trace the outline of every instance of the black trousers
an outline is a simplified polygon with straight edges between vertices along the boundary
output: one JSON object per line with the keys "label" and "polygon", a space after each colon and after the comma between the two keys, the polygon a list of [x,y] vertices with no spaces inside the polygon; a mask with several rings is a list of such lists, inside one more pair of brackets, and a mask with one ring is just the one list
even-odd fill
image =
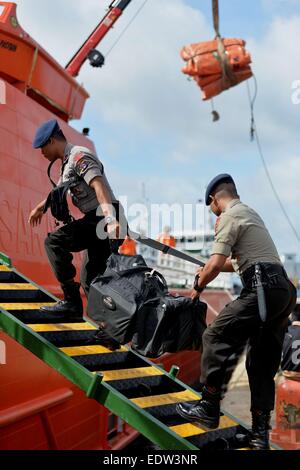
{"label": "black trousers", "polygon": [[274,277],[271,285],[265,285],[265,291],[267,314],[267,320],[263,327],[259,315],[256,287],[245,287],[238,298],[226,306],[215,320],[207,329],[203,336],[203,347],[201,377],[201,383],[225,391],[234,369],[243,351],[247,348],[246,368],[248,375],[251,393],[251,410],[270,411],[274,409],[275,393],[275,387],[274,378],[280,365],[283,342],[287,326],[288,318],[296,303],[296,289],[288,279],[282,274]]}
{"label": "black trousers", "polygon": [[76,269],[72,262],[74,258],[72,254],[86,250],[85,257],[81,269],[80,277],[82,286],[87,296],[90,284],[97,275],[103,273],[106,267],[107,260],[111,253],[110,245],[108,238],[102,240],[97,237],[96,232],[97,224],[103,219],[96,216],[96,211],[92,211],[84,216],[83,218],[72,222],[49,234],[45,241],[45,247],[48,258],[54,273],[58,281],[62,284],[72,279],[76,276]]}

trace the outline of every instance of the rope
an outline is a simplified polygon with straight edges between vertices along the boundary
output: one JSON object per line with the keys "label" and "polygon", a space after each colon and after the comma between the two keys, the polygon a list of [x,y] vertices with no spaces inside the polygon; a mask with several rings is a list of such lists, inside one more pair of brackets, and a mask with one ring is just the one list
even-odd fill
{"label": "rope", "polygon": [[[222,71],[222,78],[223,86],[224,90],[228,89],[232,86],[236,85],[237,83],[236,77],[234,75],[228,60],[225,47],[220,33],[219,2],[218,0],[212,0],[212,6],[213,24],[216,36],[215,38],[217,41],[217,53],[214,54],[216,59],[220,62],[220,64]],[[219,121],[220,117],[219,113],[214,109],[213,99],[212,102],[212,110],[213,122]]]}
{"label": "rope", "polygon": [[219,36],[220,38],[219,27],[219,5],[218,0],[212,0],[213,19],[214,28],[216,33],[217,38]]}
{"label": "rope", "polygon": [[255,86],[255,90],[253,98],[251,98],[250,87],[247,79],[247,89],[251,112],[251,141],[255,140],[257,145],[258,152],[260,157],[268,180],[275,197],[282,211],[282,212],[298,242],[300,242],[300,237],[287,212],[282,202],[273,182],[262,148],[260,141],[259,135],[257,129],[254,113],[254,106],[257,96],[257,92],[258,90],[256,77],[253,74]]}
{"label": "rope", "polygon": [[249,101],[250,105],[251,115],[251,121],[250,136],[252,142],[255,138],[255,125],[254,110],[254,106],[257,96],[258,90],[257,81],[255,76],[253,73],[254,85],[254,95],[252,98],[251,96],[249,84],[248,80],[247,83],[247,88]]}
{"label": "rope", "polygon": [[145,0],[136,13],[124,29],[117,38],[116,40],[106,54],[106,57],[109,57],[108,56],[121,39],[122,37],[129,28],[133,22],[139,14],[144,7],[148,1],[149,0]]}
{"label": "rope", "polygon": [[231,67],[228,62],[226,51],[219,29],[219,0],[212,0],[212,5],[213,21],[214,29],[216,34],[216,38],[218,45],[216,58],[220,61],[221,69],[222,67],[222,73],[223,85],[226,90],[237,83],[236,77],[234,75]]}

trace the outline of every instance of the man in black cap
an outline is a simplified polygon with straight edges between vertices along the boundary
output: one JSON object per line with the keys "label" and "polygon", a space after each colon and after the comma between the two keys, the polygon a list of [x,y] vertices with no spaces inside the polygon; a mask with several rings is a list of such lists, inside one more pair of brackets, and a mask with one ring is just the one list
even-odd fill
{"label": "man in black cap", "polygon": [[[193,296],[197,297],[212,280],[221,272],[231,272],[235,271],[239,273],[244,287],[239,297],[224,308],[213,323],[209,326],[203,336],[203,352],[202,356],[201,381],[203,385],[202,400],[195,405],[181,404],[177,406],[178,413],[187,420],[197,422],[211,429],[219,427],[220,409],[220,402],[239,358],[247,344],[247,358],[246,365],[251,393],[252,431],[250,438],[250,446],[255,449],[269,449],[269,437],[270,414],[274,407],[274,397],[275,393],[274,378],[280,364],[282,346],[289,315],[296,303],[296,290],[288,278],[282,265],[275,246],[262,220],[255,211],[241,202],[234,181],[230,175],[222,174],[213,179],[208,186],[206,194],[206,203],[219,218],[216,225],[215,241],[210,259],[204,268],[199,270]],[[263,299],[266,304],[267,317],[265,323],[261,310],[258,305],[258,272],[261,272],[262,282],[264,289]]]}
{"label": "man in black cap", "polygon": [[[45,122],[37,131],[33,144],[34,149],[41,149],[42,155],[52,164],[58,159],[62,161],[61,174],[59,184],[72,181],[70,188],[73,203],[85,216],[81,219],[71,221],[54,232],[49,233],[45,241],[45,248],[52,268],[56,277],[60,283],[64,294],[64,300],[59,302],[54,307],[44,307],[40,310],[46,313],[54,313],[62,316],[66,314],[71,317],[82,317],[83,310],[79,284],[75,282],[76,270],[72,262],[72,253],[87,250],[86,258],[81,271],[81,282],[87,295],[91,281],[105,270],[107,260],[111,252],[110,243],[108,237],[98,238],[96,230],[99,221],[110,238],[119,238],[120,226],[116,212],[119,204],[114,195],[106,178],[103,165],[99,160],[89,149],[68,143],[56,119]],[[46,200],[44,200],[30,213],[29,222],[33,227],[41,223],[45,208]]]}

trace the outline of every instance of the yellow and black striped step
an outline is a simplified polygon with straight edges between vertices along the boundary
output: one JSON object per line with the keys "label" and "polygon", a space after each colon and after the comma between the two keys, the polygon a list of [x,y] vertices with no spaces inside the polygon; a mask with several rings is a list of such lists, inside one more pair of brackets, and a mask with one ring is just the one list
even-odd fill
{"label": "yellow and black striped step", "polygon": [[199,424],[186,422],[176,411],[176,404],[184,402],[191,405],[195,405],[199,399],[197,395],[188,393],[179,393],[163,395],[158,397],[148,397],[144,399],[133,400],[138,404],[148,409],[146,411],[162,423],[166,425],[174,432],[182,437],[186,438],[190,442],[200,449],[209,449],[213,447],[221,450],[227,448],[236,449],[245,446],[245,429],[232,419],[226,416],[222,416],[220,420],[220,428],[213,430],[207,429]]}
{"label": "yellow and black striped step", "polygon": [[11,268],[10,268],[6,266],[0,265],[0,272],[12,272]]}
{"label": "yellow and black striped step", "polygon": [[[195,423],[182,423],[184,424],[180,424],[173,426],[171,426],[170,429],[180,436],[185,438],[189,438],[195,436],[200,435],[206,432],[212,432],[214,431],[209,431],[205,428],[201,427],[199,424]],[[220,419],[220,424],[218,429],[222,430],[223,429],[227,429],[236,426],[237,424],[235,421],[230,418],[226,416],[222,416]]]}
{"label": "yellow and black striped step", "polygon": [[114,351],[98,344],[95,339],[96,327],[81,320],[74,320],[67,314],[63,318],[55,314],[46,314],[40,311],[40,307],[54,304],[52,298],[18,275],[0,266],[0,307],[10,313],[24,323],[33,331],[61,350],[65,354],[92,372],[101,374],[105,384],[128,400],[160,422],[162,426],[166,426],[176,435],[188,441],[200,449],[246,449],[245,441],[237,436],[245,434],[245,429],[232,419],[227,416],[222,416],[219,429],[213,430],[208,430],[195,423],[187,423],[176,411],[176,404],[181,403],[195,404],[199,399],[199,395],[173,379],[161,369],[151,365],[142,358],[124,346]]}
{"label": "yellow and black striped step", "polygon": [[69,323],[63,324],[65,323],[49,324],[34,324],[30,325],[29,323],[28,327],[30,328],[34,331],[39,333],[62,332],[85,331],[91,331],[95,332],[97,331],[97,327],[93,325],[86,322],[82,323]]}
{"label": "yellow and black striped step", "polygon": [[27,325],[34,330],[32,331],[38,332],[41,336],[54,345],[59,348],[66,347],[84,346],[90,344],[91,344],[97,330],[97,328],[90,324],[82,322],[82,323],[49,324]]}
{"label": "yellow and black striped step", "polygon": [[[216,430],[208,430],[198,425],[185,422],[176,411],[176,403],[183,403],[195,404],[200,398],[196,393],[186,390],[164,374],[163,370],[153,367],[143,367],[143,359],[137,363],[137,357],[124,347],[114,352],[100,345],[85,345],[83,340],[82,345],[61,347],[61,351],[73,358],[92,371],[97,371],[102,375],[105,382],[164,424],[168,426],[170,430],[191,442],[199,448],[208,448],[213,447],[222,449],[227,447],[238,448],[243,444],[236,439],[236,435],[245,432],[236,422],[225,416],[221,417],[220,428]],[[65,323],[63,324],[33,324],[28,326],[35,331],[53,342],[58,342],[58,335],[65,335],[66,342],[70,343],[70,337],[74,335],[95,334],[96,327],[87,323]],[[44,335],[54,335],[51,338]]]}
{"label": "yellow and black striped step", "polygon": [[98,371],[115,370],[123,368],[129,369],[142,367],[146,366],[144,360],[130,351],[123,347],[119,350],[115,351],[111,351],[105,347],[96,345],[98,346],[93,346],[62,348],[62,351],[69,356],[92,372]]}
{"label": "yellow and black striped step", "polygon": [[[199,448],[208,448],[213,445],[222,449],[230,444],[231,448],[239,448],[240,442],[236,439],[236,435],[245,431],[235,421],[225,416],[221,418],[220,427],[216,430],[208,430],[198,425],[185,422],[178,414],[175,407],[177,403],[196,403],[200,397],[195,393],[185,389],[163,373],[160,369],[153,367],[134,367],[130,360],[131,353],[125,347],[113,352],[100,345],[83,346],[60,348],[62,352],[78,361],[90,370],[96,371],[96,364],[102,365],[97,371],[103,376],[103,380],[116,390],[121,393],[141,408],[147,411],[164,424],[168,425],[170,429],[178,435],[187,439]],[[80,324],[54,324],[50,325],[29,325],[33,330],[41,334],[51,333],[55,334],[67,332],[72,334],[87,331],[95,331],[95,327],[88,325],[84,327]],[[127,368],[114,369],[123,365]]]}
{"label": "yellow and black striped step", "polygon": [[153,367],[140,367],[142,368],[125,369],[117,370],[99,371],[103,377],[103,381],[109,382],[122,380],[142,378],[157,376],[161,376],[165,373],[161,370]]}
{"label": "yellow and black striped step", "polygon": [[16,303],[20,304],[29,302],[32,303],[40,303],[49,301],[49,296],[34,286],[28,283],[0,283],[0,303]]}
{"label": "yellow and black striped step", "polygon": [[30,290],[35,291],[39,290],[37,287],[29,283],[1,283],[0,281],[0,291],[17,291]]}
{"label": "yellow and black striped step", "polygon": [[1,266],[0,264],[0,283],[28,283],[28,281],[26,280],[21,276],[13,271],[12,269],[5,266]]}
{"label": "yellow and black striped step", "polygon": [[13,312],[18,311],[22,312],[31,311],[36,311],[40,309],[41,307],[46,306],[51,306],[55,305],[55,302],[38,302],[34,303],[30,302],[4,302],[0,301],[0,307],[9,312]]}
{"label": "yellow and black striped step", "polygon": [[2,303],[0,300],[0,307],[7,311],[23,323],[27,325],[30,324],[53,324],[72,323],[76,322],[81,323],[85,323],[83,319],[78,319],[73,317],[69,315],[59,315],[56,313],[49,313],[41,312],[40,308],[44,306],[52,306],[56,304],[51,298],[51,301],[39,302],[31,302],[31,301],[19,303]]}

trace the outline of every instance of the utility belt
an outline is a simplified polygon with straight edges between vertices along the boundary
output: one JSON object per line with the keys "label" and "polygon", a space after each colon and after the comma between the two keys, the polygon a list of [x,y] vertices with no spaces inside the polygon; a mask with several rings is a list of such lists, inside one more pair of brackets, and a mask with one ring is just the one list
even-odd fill
{"label": "utility belt", "polygon": [[[278,277],[283,276],[287,281],[288,279],[287,273],[284,268],[280,264],[272,263],[268,263],[263,262],[257,263],[260,267],[261,271],[261,281],[262,285],[270,287],[275,286],[278,282]],[[255,270],[256,265],[251,265],[246,271],[241,274],[241,279],[244,287],[253,288],[257,287],[257,278]]]}

